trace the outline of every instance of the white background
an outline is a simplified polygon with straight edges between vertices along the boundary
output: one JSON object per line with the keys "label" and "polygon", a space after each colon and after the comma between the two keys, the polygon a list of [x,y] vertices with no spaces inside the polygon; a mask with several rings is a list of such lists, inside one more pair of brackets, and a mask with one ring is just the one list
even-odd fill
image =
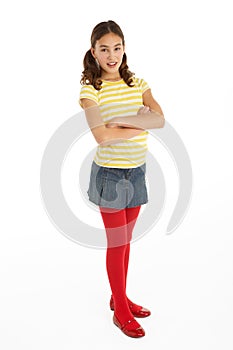
{"label": "white background", "polygon": [[[1,55],[1,193],[0,290],[0,347],[5,350],[14,349],[26,350],[75,349],[133,349],[230,350],[233,346],[231,334],[233,323],[233,249],[232,211],[233,205],[232,178],[233,84],[232,29],[231,0],[178,1],[166,0],[136,2],[116,1],[28,1],[6,1],[0,9]],[[176,198],[178,182],[173,162],[158,142],[150,141],[153,151],[163,170],[167,187],[167,200],[163,214],[157,225],[144,237],[133,244],[129,271],[128,294],[135,301],[151,309],[152,316],[140,321],[147,333],[143,339],[129,339],[112,324],[112,313],[108,307],[110,292],[105,269],[105,251],[87,248],[68,239],[57,230],[45,212],[40,193],[40,165],[44,150],[51,136],[61,124],[81,110],[78,103],[83,56],[89,48],[92,28],[98,23],[110,19],[117,21],[125,33],[129,68],[148,82],[155,97],[162,107],[166,118],[179,134],[188,150],[193,169],[194,183],[192,201],[184,222],[168,237],[165,232]],[[79,199],[74,171],[78,174],[79,164],[68,163],[64,171],[64,188],[73,210],[78,212],[81,206],[86,208],[82,214],[96,221],[96,225],[102,225],[99,215]],[[67,178],[72,179],[68,187]]]}

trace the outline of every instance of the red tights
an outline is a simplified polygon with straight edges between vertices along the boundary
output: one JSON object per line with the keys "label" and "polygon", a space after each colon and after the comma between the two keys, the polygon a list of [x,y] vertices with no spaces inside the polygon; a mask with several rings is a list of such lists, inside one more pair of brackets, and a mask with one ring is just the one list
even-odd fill
{"label": "red tights", "polygon": [[130,241],[132,237],[132,234],[141,206],[136,207],[120,209],[113,209],[100,207],[100,210],[105,227],[107,238],[107,243],[106,264],[109,281],[113,296],[115,313],[121,323],[126,322],[133,317],[128,305],[129,300],[126,295],[126,283],[130,250]]}

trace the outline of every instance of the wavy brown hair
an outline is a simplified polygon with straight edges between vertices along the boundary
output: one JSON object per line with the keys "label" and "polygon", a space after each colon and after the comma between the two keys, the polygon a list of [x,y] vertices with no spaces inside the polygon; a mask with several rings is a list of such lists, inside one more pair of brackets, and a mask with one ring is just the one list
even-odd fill
{"label": "wavy brown hair", "polygon": [[[100,90],[102,82],[101,77],[101,70],[91,52],[90,48],[86,53],[84,57],[83,64],[84,68],[81,79],[80,83],[83,85],[87,84],[88,85],[93,85],[96,90]],[[91,39],[91,47],[95,48],[96,43],[100,38],[109,33],[113,33],[119,36],[122,40],[123,45],[125,45],[124,35],[121,29],[118,24],[111,20],[109,21],[100,23],[95,26],[92,32]],[[124,53],[121,66],[120,65],[119,72],[121,77],[125,82],[128,86],[133,87],[133,78],[134,74],[129,69],[127,63],[127,57],[125,53]]]}

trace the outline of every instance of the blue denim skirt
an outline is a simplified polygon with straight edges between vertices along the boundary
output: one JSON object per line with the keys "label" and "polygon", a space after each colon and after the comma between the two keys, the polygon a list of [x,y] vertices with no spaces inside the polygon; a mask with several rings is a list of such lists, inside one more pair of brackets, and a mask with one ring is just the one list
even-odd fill
{"label": "blue denim skirt", "polygon": [[148,196],[145,179],[146,167],[146,162],[141,166],[134,168],[129,168],[125,169],[119,168],[103,167],[98,165],[93,161],[92,163],[90,176],[89,187],[87,193],[90,201],[99,206],[109,208],[115,208],[120,209],[138,206],[148,202]]}

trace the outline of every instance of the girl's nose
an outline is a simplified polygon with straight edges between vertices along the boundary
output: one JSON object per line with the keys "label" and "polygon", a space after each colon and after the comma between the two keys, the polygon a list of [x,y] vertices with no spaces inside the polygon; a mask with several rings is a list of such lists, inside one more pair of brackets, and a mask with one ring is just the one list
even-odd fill
{"label": "girl's nose", "polygon": [[114,56],[114,52],[113,51],[109,51],[109,58],[113,58]]}

